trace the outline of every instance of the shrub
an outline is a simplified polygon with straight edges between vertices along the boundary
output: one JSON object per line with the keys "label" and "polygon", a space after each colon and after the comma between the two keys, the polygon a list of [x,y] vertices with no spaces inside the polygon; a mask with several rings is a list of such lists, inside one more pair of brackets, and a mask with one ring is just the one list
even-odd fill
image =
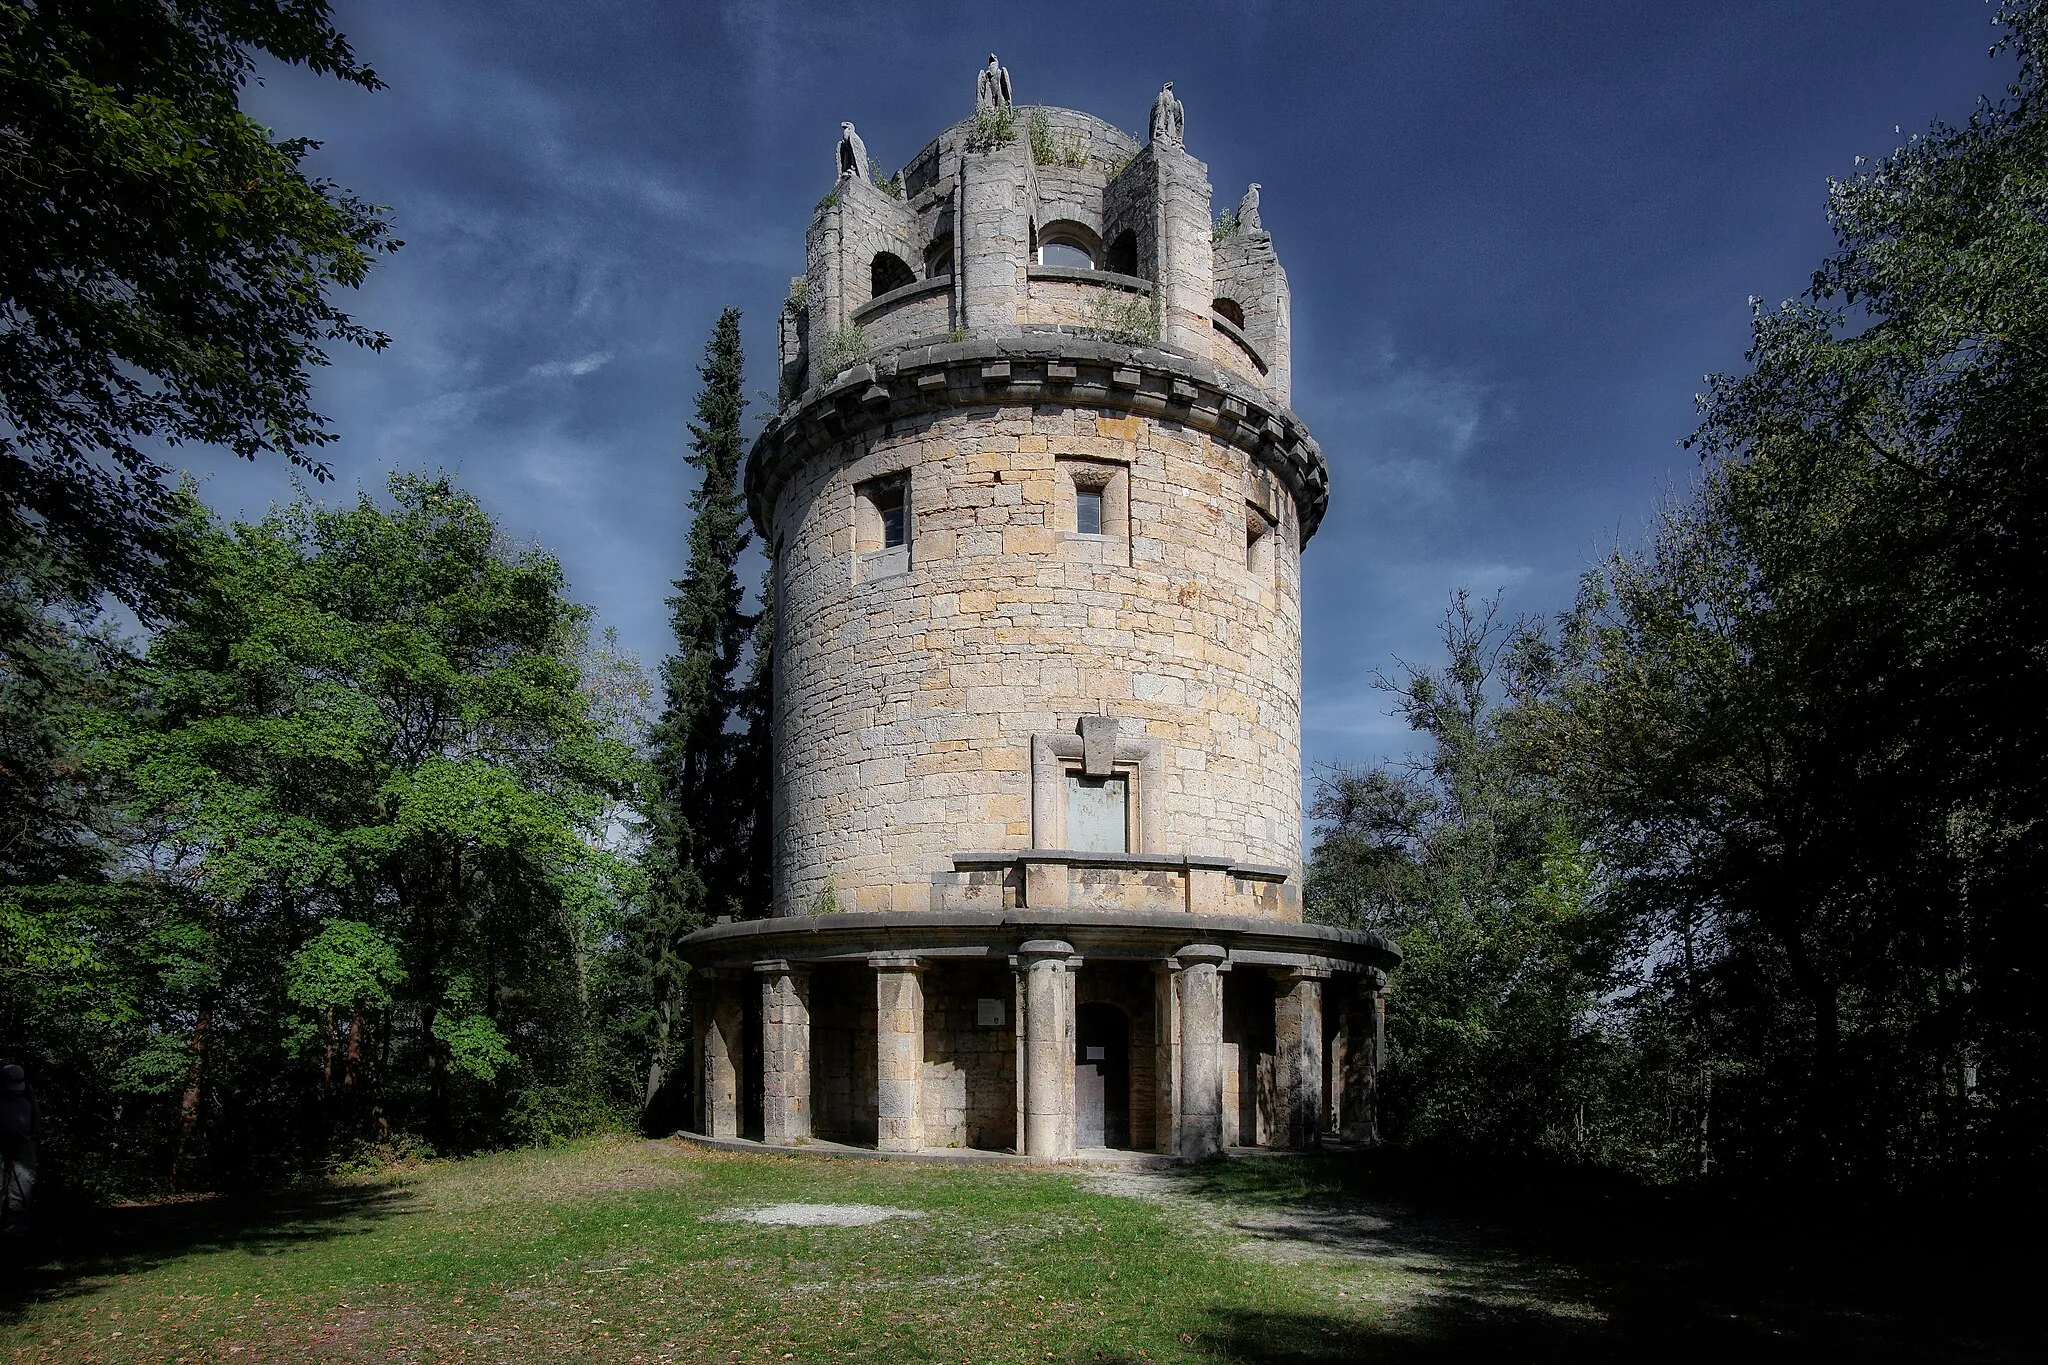
{"label": "shrub", "polygon": [[872,347],[859,326],[847,325],[830,334],[826,339],[820,357],[820,375],[835,376],[847,369],[867,361],[872,356]]}
{"label": "shrub", "polygon": [[1014,108],[1004,107],[978,110],[970,123],[965,144],[969,151],[989,151],[1014,141],[1017,133]]}

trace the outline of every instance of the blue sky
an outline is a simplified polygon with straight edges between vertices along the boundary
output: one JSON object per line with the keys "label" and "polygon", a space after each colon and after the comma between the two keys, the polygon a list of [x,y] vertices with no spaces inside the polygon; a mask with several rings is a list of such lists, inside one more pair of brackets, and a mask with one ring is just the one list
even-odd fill
{"label": "blue sky", "polygon": [[[336,1],[337,20],[392,87],[380,95],[273,70],[251,103],[279,132],[323,139],[316,170],[391,210],[404,246],[353,301],[358,317],[393,337],[385,353],[337,355],[317,389],[339,435],[327,497],[379,486],[390,468],[449,468],[486,501],[511,535],[560,554],[574,590],[651,665],[667,648],[664,596],[682,565],[688,483],[681,459],[702,345],[721,306],[743,309],[752,390],[772,391],[773,317],[801,257],[809,208],[830,185],[839,120],[855,120],[878,166],[893,169],[972,105],[974,72],[992,48],[1011,71],[1018,100],[1084,108],[1141,134],[1152,94],[1170,78],[1187,109],[1187,141],[1226,206],[1254,179],[1294,294],[1295,405],[1332,461],[1332,511],[1305,556],[1305,758],[1356,763],[1409,746],[1368,681],[1376,668],[1433,655],[1435,625],[1453,588],[1504,590],[1510,611],[1555,612],[1593,558],[1642,534],[1659,499],[1684,488],[1696,464],[1680,447],[1705,373],[1740,367],[1751,294],[1774,302],[1801,290],[1827,249],[1825,184],[1938,117],[1959,120],[2010,74],[1988,56],[1993,8],[1976,0],[1729,0],[1725,3],[1255,3],[928,5]],[[286,469],[182,452],[224,514],[250,517],[292,491]]]}

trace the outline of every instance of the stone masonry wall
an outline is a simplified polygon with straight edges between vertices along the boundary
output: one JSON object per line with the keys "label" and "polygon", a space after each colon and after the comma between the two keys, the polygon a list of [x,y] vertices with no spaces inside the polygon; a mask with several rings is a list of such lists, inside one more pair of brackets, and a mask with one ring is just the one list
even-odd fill
{"label": "stone masonry wall", "polygon": [[[930,908],[932,874],[952,871],[951,852],[1031,848],[1031,735],[1074,728],[1080,715],[1110,712],[1164,747],[1164,782],[1140,798],[1158,804],[1164,848],[1134,851],[1207,855],[1300,870],[1298,518],[1291,498],[1279,498],[1275,550],[1257,573],[1246,566],[1247,497],[1264,500],[1240,450],[1169,420],[1047,404],[950,409],[885,426],[813,457],[779,492],[771,519],[777,574],[776,913]],[[1083,560],[1057,533],[1059,460],[1070,455],[1128,466],[1129,564]],[[857,484],[908,472],[912,531],[908,573],[859,582],[853,541]]]}
{"label": "stone masonry wall", "polygon": [[[1014,976],[1010,968],[935,964],[924,972],[925,1046],[923,1107],[926,1146],[1003,1150],[1015,1147],[1016,1041],[1014,1027]],[[1000,1000],[1004,1023],[985,1026],[977,1021],[978,1000]]]}

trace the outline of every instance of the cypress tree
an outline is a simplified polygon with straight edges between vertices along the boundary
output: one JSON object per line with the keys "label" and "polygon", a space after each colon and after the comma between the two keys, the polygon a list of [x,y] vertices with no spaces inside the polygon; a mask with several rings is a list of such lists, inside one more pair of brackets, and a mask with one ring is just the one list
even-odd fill
{"label": "cypress tree", "polygon": [[642,1118],[650,1132],[672,1131],[681,1116],[674,1111],[684,1088],[675,1085],[674,1066],[683,1049],[686,968],[676,953],[676,941],[717,915],[742,913],[745,905],[745,803],[734,800],[732,778],[742,736],[730,732],[738,697],[733,678],[749,634],[735,564],[749,540],[738,483],[742,459],[743,363],[738,310],[728,308],[720,315],[706,348],[687,461],[700,475],[691,503],[688,567],[669,600],[676,651],[663,663],[664,710],[650,734],[653,776],[649,798],[648,898],[635,926],[636,946],[649,986],[651,1044]]}

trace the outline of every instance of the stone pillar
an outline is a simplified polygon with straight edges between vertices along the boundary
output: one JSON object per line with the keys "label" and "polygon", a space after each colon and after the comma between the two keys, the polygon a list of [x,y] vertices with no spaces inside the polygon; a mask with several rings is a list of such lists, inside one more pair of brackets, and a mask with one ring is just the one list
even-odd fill
{"label": "stone pillar", "polygon": [[1221,972],[1228,955],[1220,946],[1194,943],[1178,951],[1180,1061],[1178,1155],[1191,1158],[1211,1157],[1222,1150],[1223,1110],[1223,984]]}
{"label": "stone pillar", "polygon": [[1170,1155],[1177,1151],[1179,1117],[1180,1035],[1178,974],[1181,966],[1175,958],[1154,963],[1155,1093],[1155,1147],[1158,1152]]}
{"label": "stone pillar", "polygon": [[1074,1152],[1074,983],[1070,967],[1074,952],[1072,945],[1058,940],[1031,940],[1023,944],[1016,955],[1025,980],[1024,1109],[1021,1126],[1023,1154],[1039,1160],[1061,1160]]}
{"label": "stone pillar", "polygon": [[1017,136],[1010,143],[978,152],[963,150],[959,165],[959,188],[956,198],[954,257],[962,327],[981,335],[1016,333],[1019,304],[1027,294],[1032,228],[1032,207],[1036,202],[1035,169],[1021,113],[1017,121]]}
{"label": "stone pillar", "polygon": [[1383,1006],[1379,988],[1380,975],[1375,972],[1348,982],[1343,992],[1338,1037],[1339,1055],[1333,1059],[1332,1074],[1337,1090],[1337,1131],[1345,1141],[1368,1143],[1377,1141],[1377,1074],[1381,1060]]}
{"label": "stone pillar", "polygon": [[712,1138],[738,1138],[740,1131],[739,1114],[740,1068],[743,1051],[743,1003],[734,985],[712,970],[698,974],[695,1010],[703,1041],[699,1054],[703,1064],[699,1102],[699,1133]]}
{"label": "stone pillar", "polygon": [[1210,186],[1206,178],[1206,166],[1179,147],[1154,143],[1151,148],[1156,178],[1152,186],[1155,234],[1158,245],[1157,284],[1162,343],[1205,357],[1210,356],[1215,334],[1210,322],[1214,292],[1213,232]]}
{"label": "stone pillar", "polygon": [[781,960],[757,964],[755,970],[761,981],[763,1056],[763,1142],[768,1145],[795,1145],[811,1137],[811,1074],[808,970]]}
{"label": "stone pillar", "polygon": [[924,1006],[920,960],[910,955],[876,955],[869,959],[877,974],[877,1143],[879,1150],[915,1152],[923,1148]]}
{"label": "stone pillar", "polygon": [[1275,1020],[1277,1112],[1274,1117],[1273,1145],[1302,1151],[1320,1147],[1323,1109],[1323,1044],[1322,985],[1327,973],[1305,969],[1288,969],[1276,972]]}

